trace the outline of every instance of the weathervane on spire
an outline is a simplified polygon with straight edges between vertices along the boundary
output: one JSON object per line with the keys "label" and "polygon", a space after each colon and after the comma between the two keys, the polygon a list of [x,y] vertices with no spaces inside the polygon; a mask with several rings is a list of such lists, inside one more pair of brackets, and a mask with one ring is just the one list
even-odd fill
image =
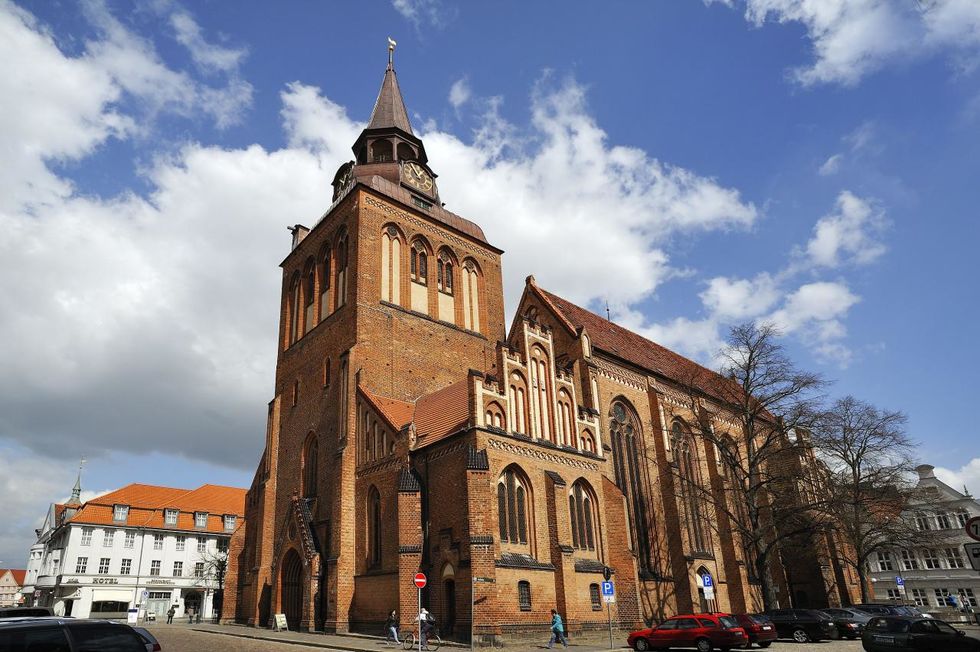
{"label": "weathervane on spire", "polygon": [[388,67],[389,69],[393,69],[393,53],[397,44],[397,42],[389,36],[387,40],[388,40],[388,58],[389,56]]}
{"label": "weathervane on spire", "polygon": [[81,457],[75,484],[72,491],[72,495],[69,504],[80,504],[80,499],[81,488],[80,483],[80,476],[83,467],[86,462],[85,458]]}

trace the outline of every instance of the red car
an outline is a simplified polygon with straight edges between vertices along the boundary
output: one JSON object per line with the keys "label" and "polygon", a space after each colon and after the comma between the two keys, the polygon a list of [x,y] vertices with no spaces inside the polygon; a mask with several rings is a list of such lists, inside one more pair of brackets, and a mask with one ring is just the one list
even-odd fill
{"label": "red car", "polygon": [[716,613],[707,614],[679,615],[666,620],[656,627],[635,632],[630,634],[627,641],[629,646],[640,652],[651,650],[671,648],[694,648],[702,652],[708,652],[716,648],[723,651],[748,646],[748,635],[732,615]]}
{"label": "red car", "polygon": [[758,644],[760,648],[767,648],[777,639],[778,635],[775,627],[767,617],[758,615],[740,614],[733,614],[732,616],[745,631],[748,637],[750,646],[754,643]]}

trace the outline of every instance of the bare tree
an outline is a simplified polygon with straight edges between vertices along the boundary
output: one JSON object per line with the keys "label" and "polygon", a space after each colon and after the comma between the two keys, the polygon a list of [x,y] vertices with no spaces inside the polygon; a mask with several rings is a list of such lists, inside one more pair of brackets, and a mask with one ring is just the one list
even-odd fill
{"label": "bare tree", "polygon": [[906,416],[900,412],[882,410],[848,395],[838,400],[817,418],[813,432],[813,443],[828,469],[828,513],[834,520],[839,538],[846,544],[840,552],[842,560],[855,569],[860,581],[862,601],[869,601],[866,578],[868,563],[875,553],[922,543],[925,534],[917,530],[912,519],[903,514],[914,489],[909,480],[913,467],[914,444],[905,431]]}
{"label": "bare tree", "polygon": [[[826,382],[820,375],[797,369],[778,341],[780,333],[771,325],[750,323],[732,327],[722,354],[722,379],[704,369],[694,371],[687,384],[694,421],[690,427],[705,444],[705,450],[714,450],[721,476],[708,485],[688,476],[678,464],[682,491],[695,492],[726,524],[736,542],[740,541],[750,572],[761,584],[763,607],[767,610],[775,607],[777,598],[772,566],[779,557],[782,545],[810,536],[820,528],[817,492],[805,490],[799,459],[804,442],[794,435],[808,430],[818,410]],[[731,425],[720,428],[722,421]]]}
{"label": "bare tree", "polygon": [[215,623],[220,621],[224,598],[225,579],[228,567],[228,554],[227,549],[209,550],[201,554],[201,559],[204,564],[203,575],[204,581],[214,590],[213,609],[213,619]]}

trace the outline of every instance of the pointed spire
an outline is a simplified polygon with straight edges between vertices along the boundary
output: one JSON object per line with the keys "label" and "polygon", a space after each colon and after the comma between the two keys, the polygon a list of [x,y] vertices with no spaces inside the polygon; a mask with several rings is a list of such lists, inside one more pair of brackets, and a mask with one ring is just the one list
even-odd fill
{"label": "pointed spire", "polygon": [[396,42],[388,37],[388,64],[380,91],[367,129],[397,128],[414,136],[405,106],[398,84],[393,65],[393,54]]}
{"label": "pointed spire", "polygon": [[72,506],[81,505],[80,496],[81,491],[80,476],[82,468],[85,462],[85,458],[81,458],[79,466],[75,484],[74,484],[71,497],[66,504]]}

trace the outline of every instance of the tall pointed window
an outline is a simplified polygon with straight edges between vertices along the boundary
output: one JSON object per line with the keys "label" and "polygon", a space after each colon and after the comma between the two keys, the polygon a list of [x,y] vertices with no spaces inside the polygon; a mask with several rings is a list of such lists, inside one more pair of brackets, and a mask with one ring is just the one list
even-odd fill
{"label": "tall pointed window", "polygon": [[559,431],[560,435],[558,444],[568,446],[575,446],[575,420],[573,416],[572,398],[568,391],[563,388],[558,391],[558,415]]}
{"label": "tall pointed window", "polygon": [[632,538],[636,545],[641,569],[647,571],[655,570],[652,563],[650,547],[649,532],[655,525],[648,520],[648,502],[646,498],[646,485],[641,464],[644,458],[642,448],[642,432],[636,412],[625,400],[617,400],[612,405],[610,412],[611,417],[609,430],[611,438],[616,483],[627,497],[628,513]]}
{"label": "tall pointed window", "polygon": [[346,236],[339,240],[337,247],[336,276],[336,291],[335,308],[339,308],[345,305],[346,301],[348,278],[348,240]]}
{"label": "tall pointed window", "polygon": [[419,242],[413,243],[411,265],[410,271],[411,273],[411,279],[415,282],[422,284],[427,284],[428,274],[428,257],[423,245]]}
{"label": "tall pointed window", "polygon": [[504,543],[523,545],[527,545],[529,526],[528,520],[530,508],[529,486],[523,474],[516,467],[510,467],[499,477],[497,485],[498,509],[498,522],[500,541]]}
{"label": "tall pointed window", "polygon": [[509,416],[508,421],[513,431],[522,434],[528,434],[529,419],[528,414],[527,386],[524,378],[519,372],[512,372],[511,375],[508,394],[508,412]]}
{"label": "tall pointed window", "polygon": [[317,495],[317,475],[318,453],[318,442],[315,433],[309,433],[303,454],[302,471],[302,495],[305,497],[313,497]]}
{"label": "tall pointed window", "polygon": [[381,300],[396,304],[400,304],[400,288],[401,280],[400,276],[401,266],[400,254],[401,242],[398,231],[395,226],[389,226],[382,232],[381,257]]}
{"label": "tall pointed window", "polygon": [[320,320],[324,319],[330,314],[329,299],[329,292],[331,285],[331,263],[332,259],[330,246],[328,244],[321,255],[319,264],[320,282]]}
{"label": "tall pointed window", "polygon": [[551,374],[548,355],[540,345],[534,345],[531,350],[531,358],[530,362],[532,402],[536,423],[536,429],[538,437],[556,442],[552,432],[552,413],[550,397]]}
{"label": "tall pointed window", "polygon": [[304,321],[304,333],[310,331],[316,324],[314,312],[315,307],[316,287],[316,274],[315,265],[312,258],[308,264],[305,274],[304,291],[304,302],[305,306]]}
{"label": "tall pointed window", "polygon": [[299,275],[294,275],[290,288],[289,315],[289,344],[295,343],[299,336],[300,306],[300,301],[301,285]]}
{"label": "tall pointed window", "polygon": [[382,561],[382,521],[381,502],[379,493],[376,487],[372,486],[368,493],[367,513],[368,517],[368,567],[372,568],[380,566]]}
{"label": "tall pointed window", "polygon": [[675,421],[671,426],[672,444],[677,464],[677,479],[680,486],[685,525],[688,535],[689,544],[693,552],[709,552],[710,542],[702,502],[702,487],[700,467],[695,441],[686,434],[680,421]]}
{"label": "tall pointed window", "polygon": [[479,271],[474,261],[469,259],[463,262],[462,276],[463,284],[463,305],[464,321],[463,325],[466,329],[479,332],[481,326],[480,307],[480,294],[481,284]]}
{"label": "tall pointed window", "polygon": [[596,517],[596,504],[593,491],[584,480],[579,480],[573,486],[568,498],[573,543],[573,547],[582,550],[595,551],[597,547],[596,542],[597,525],[595,521]]}

